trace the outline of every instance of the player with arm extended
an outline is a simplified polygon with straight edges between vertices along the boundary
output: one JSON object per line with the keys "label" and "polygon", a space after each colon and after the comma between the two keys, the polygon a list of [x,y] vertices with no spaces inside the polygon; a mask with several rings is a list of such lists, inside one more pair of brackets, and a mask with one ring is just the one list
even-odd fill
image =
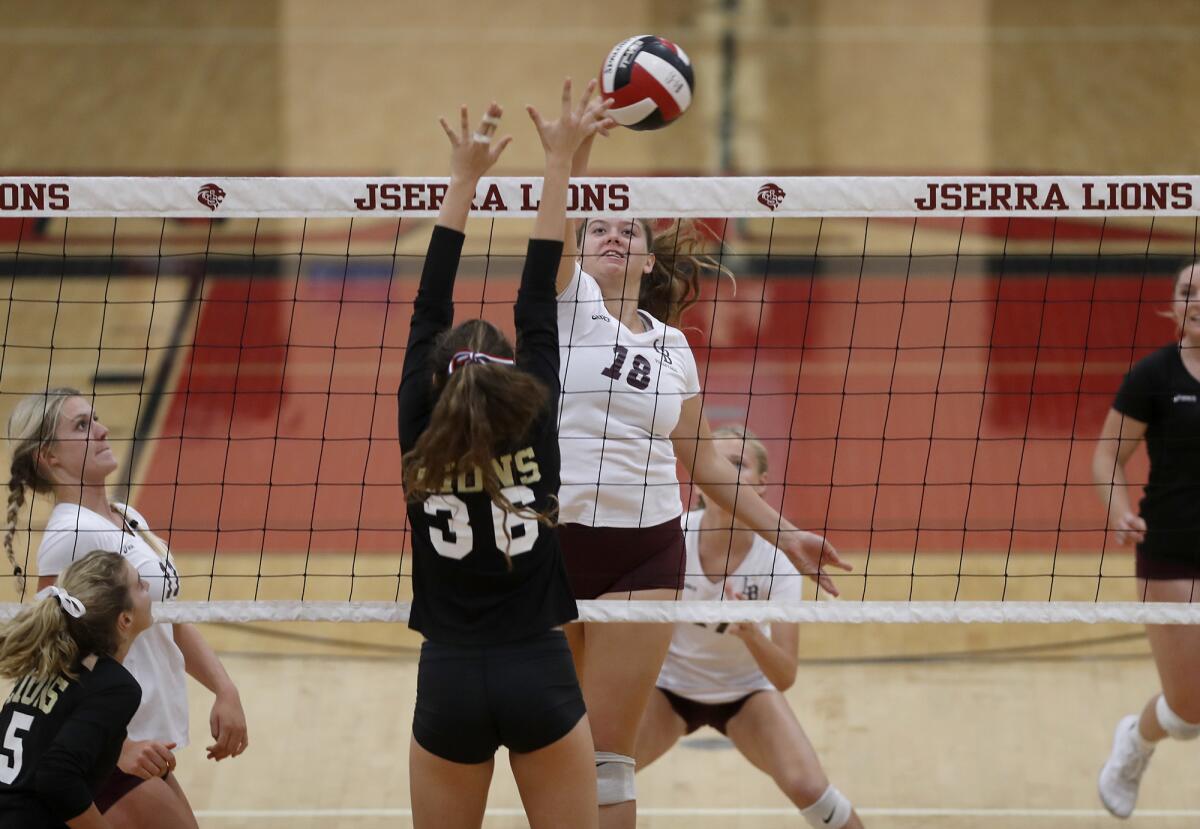
{"label": "player with arm extended", "polygon": [[[668,654],[639,728],[635,757],[639,771],[669,750],[682,737],[707,724],[730,738],[738,750],[757,768],[770,775],[810,825],[822,829],[861,829],[862,823],[847,798],[831,785],[811,744],[782,692],[794,685],[798,663],[798,623],[708,625],[683,623],[676,625]],[[718,506],[703,504],[683,517],[687,560],[684,600],[743,599],[800,602],[802,576],[777,549],[752,532],[737,525],[730,514]],[[740,426],[725,426],[713,430],[717,448],[739,471],[741,484],[764,493],[769,461],[763,443]]]}
{"label": "player with arm extended", "polygon": [[[649,221],[623,218],[589,218],[564,236],[564,259],[557,278],[562,396],[559,432],[563,459],[559,536],[573,589],[577,599],[674,600],[682,587],[684,554],[678,463],[709,500],[777,547],[825,592],[838,593],[825,568],[850,569],[821,535],[798,530],[750,489],[738,486],[738,472],[716,449],[703,411],[698,370],[686,337],[678,327],[681,314],[697,299],[700,273],[720,270],[710,258],[700,254],[704,237],[694,224],[655,234]],[[633,829],[637,818],[633,758],[637,729],[671,639],[669,625],[606,622],[569,625],[567,632],[589,713],[595,743],[601,826],[605,829]],[[584,175],[591,144],[586,141],[574,159],[572,176]]]}
{"label": "player with arm extended", "polygon": [[474,133],[464,106],[458,131],[441,122],[451,144],[451,179],[431,238],[414,307],[399,391],[399,434],[413,551],[413,604],[409,626],[423,634],[410,756],[413,826],[455,829],[481,826],[497,747],[505,745],[532,829],[597,826],[591,731],[561,625],[577,616],[554,528],[561,465],[557,437],[558,343],[554,277],[561,258],[570,160],[582,140],[606,123],[606,105],[587,97],[573,105],[569,83],[564,86],[561,116],[551,123],[529,109],[545,150],[544,185],[514,310],[516,349],[497,328],[479,318],[453,325],[453,290],[471,201],[480,178],[495,162],[511,139],[492,140],[502,110],[493,103]]}

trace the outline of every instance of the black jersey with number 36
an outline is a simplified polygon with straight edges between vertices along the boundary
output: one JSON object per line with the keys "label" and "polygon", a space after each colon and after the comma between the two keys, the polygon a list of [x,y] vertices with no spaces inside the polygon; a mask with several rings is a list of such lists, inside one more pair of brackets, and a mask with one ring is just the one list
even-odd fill
{"label": "black jersey with number 36", "polygon": [[45,680],[30,676],[17,681],[0,714],[0,827],[30,829],[65,826],[65,822],[84,813],[92,805],[95,792],[115,769],[128,724],[141,701],[141,690],[136,680],[120,663],[108,657],[100,657],[90,669],[77,665],[77,679],[71,680],[62,675]]}
{"label": "black jersey with number 36", "polygon": [[[531,519],[505,512],[482,490],[480,474],[461,470],[442,491],[408,507],[413,553],[413,604],[409,625],[433,641],[469,645],[497,644],[530,637],[578,617],[555,531]],[[545,513],[553,509],[560,484],[560,458],[556,424],[559,393],[559,355],[555,277],[562,253],[562,242],[531,238],[514,312],[516,366],[541,381],[549,392],[548,404],[520,442],[495,449],[492,463],[508,501]],[[464,239],[461,233],[437,225],[433,231],[414,308],[399,393],[399,435],[402,452],[409,451],[427,427],[435,401],[431,386],[434,367],[429,356],[439,335],[451,327],[453,319],[453,286]],[[502,551],[511,556],[511,571]],[[480,370],[470,365],[460,370]]]}

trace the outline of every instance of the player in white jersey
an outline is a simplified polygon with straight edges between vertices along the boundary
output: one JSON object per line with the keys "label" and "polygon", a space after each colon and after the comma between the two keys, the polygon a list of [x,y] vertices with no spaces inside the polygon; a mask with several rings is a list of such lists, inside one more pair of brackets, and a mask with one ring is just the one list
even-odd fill
{"label": "player in white jersey", "polygon": [[[579,238],[568,232],[558,279],[561,396],[559,436],[563,463],[559,536],[571,583],[577,599],[675,600],[682,586],[684,555],[677,462],[712,503],[728,508],[740,522],[772,541],[803,572],[837,595],[825,567],[848,568],[822,536],[798,530],[751,490],[739,488],[737,471],[715,448],[703,414],[698,373],[687,340],[678,327],[681,313],[697,299],[700,272],[719,270],[712,259],[699,255],[704,241],[694,225],[654,235],[652,225],[643,220],[598,218],[581,223]],[[595,746],[602,829],[632,829],[637,821],[633,754],[639,722],[671,639],[670,626],[624,623],[568,625],[568,635],[589,714]],[[589,147],[585,144],[576,156],[572,176],[585,175]]]}
{"label": "player in white jersey", "polygon": [[[135,566],[156,601],[173,601],[180,593],[180,578],[166,544],[152,532],[145,518],[127,505],[110,501],[105,480],[119,465],[107,441],[108,432],[85,397],[75,389],[57,388],[21,399],[9,419],[8,434],[12,450],[5,548],[22,592],[25,576],[14,555],[13,542],[17,519],[27,490],[52,497],[55,503],[37,554],[39,590],[52,585],[73,560],[95,551],[119,553]],[[175,774],[175,750],[188,744],[187,672],[216,695],[209,722],[215,742],[207,748],[210,760],[239,755],[247,746],[246,722],[238,691],[211,647],[192,624],[153,624],[132,646],[124,664],[142,688],[142,701],[129,727],[116,770],[96,795],[96,805],[113,827],[197,827],[196,819]]]}
{"label": "player in white jersey", "polygon": [[[640,725],[635,756],[639,771],[669,750],[680,738],[707,724],[726,735],[750,762],[773,778],[811,826],[857,829],[863,825],[847,799],[827,779],[815,751],[782,693],[795,682],[798,660],[798,624],[676,624],[670,648]],[[782,553],[753,532],[736,526],[730,513],[713,505],[688,513],[683,521],[688,563],[683,597],[687,600],[741,599],[800,602],[802,577]],[[739,469],[741,484],[761,491],[766,487],[767,453],[762,443],[740,426],[714,429],[717,449]]]}

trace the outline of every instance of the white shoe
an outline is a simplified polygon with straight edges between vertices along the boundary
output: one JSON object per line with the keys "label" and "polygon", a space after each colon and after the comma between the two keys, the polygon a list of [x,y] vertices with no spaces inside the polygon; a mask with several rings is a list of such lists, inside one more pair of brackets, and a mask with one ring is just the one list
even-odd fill
{"label": "white shoe", "polygon": [[1135,739],[1135,730],[1138,726],[1138,715],[1128,715],[1119,722],[1115,732],[1112,751],[1099,776],[1098,789],[1100,799],[1105,808],[1114,816],[1122,819],[1130,816],[1134,810],[1141,778],[1153,754],[1153,747],[1148,752],[1141,749]]}

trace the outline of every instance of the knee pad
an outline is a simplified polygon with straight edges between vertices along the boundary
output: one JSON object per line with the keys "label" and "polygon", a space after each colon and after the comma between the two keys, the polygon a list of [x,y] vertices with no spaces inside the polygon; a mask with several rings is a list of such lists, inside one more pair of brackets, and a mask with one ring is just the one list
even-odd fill
{"label": "knee pad", "polygon": [[809,806],[801,810],[801,814],[811,826],[817,829],[840,829],[849,821],[853,808],[849,800],[836,789],[832,784],[825,791],[818,800]]}
{"label": "knee pad", "polygon": [[635,758],[624,755],[609,752],[595,751],[598,802],[600,806],[611,805],[636,800],[635,783]]}
{"label": "knee pad", "polygon": [[1186,741],[1194,739],[1200,736],[1200,724],[1189,723],[1184,720],[1169,707],[1164,695],[1160,695],[1156,704],[1155,711],[1159,724],[1168,735],[1177,740]]}

